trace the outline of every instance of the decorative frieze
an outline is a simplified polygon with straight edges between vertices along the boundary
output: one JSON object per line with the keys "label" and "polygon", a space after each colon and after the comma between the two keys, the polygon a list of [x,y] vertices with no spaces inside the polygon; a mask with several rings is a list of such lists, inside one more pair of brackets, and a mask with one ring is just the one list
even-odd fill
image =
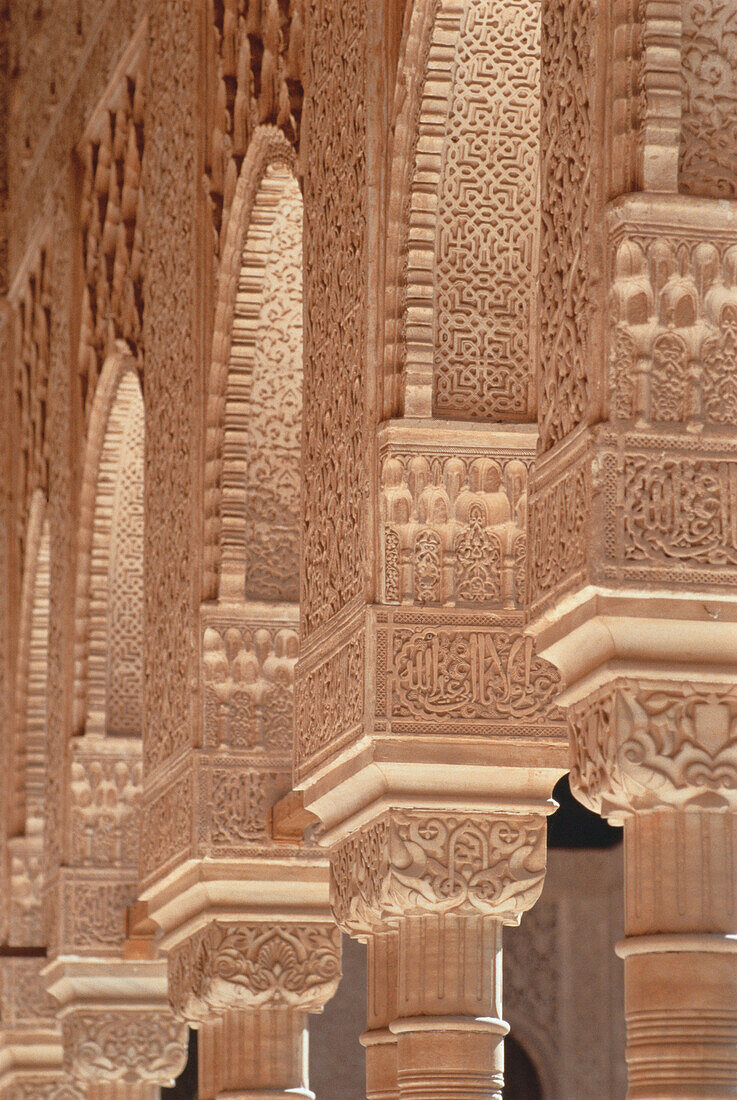
{"label": "decorative frieze", "polygon": [[122,872],[111,869],[81,870],[62,868],[59,874],[60,892],[58,935],[58,952],[63,953],[98,956],[103,955],[113,956],[121,949],[125,936],[125,910],[137,899],[137,884],[135,871]]}
{"label": "decorative frieze", "polygon": [[344,640],[335,647],[331,647],[327,655],[319,651],[304,660],[300,659],[300,674],[296,687],[296,720],[295,769],[298,776],[305,770],[308,761],[317,763],[360,735],[365,714],[366,630],[361,621],[351,629],[344,631]]}
{"label": "decorative frieze", "polygon": [[535,655],[532,639],[524,635],[522,615],[513,613],[495,615],[465,612],[440,612],[381,608],[375,611],[377,663],[376,667],[376,730],[413,735],[436,733],[467,736],[561,739],[563,718],[555,703],[561,680],[553,666]]}

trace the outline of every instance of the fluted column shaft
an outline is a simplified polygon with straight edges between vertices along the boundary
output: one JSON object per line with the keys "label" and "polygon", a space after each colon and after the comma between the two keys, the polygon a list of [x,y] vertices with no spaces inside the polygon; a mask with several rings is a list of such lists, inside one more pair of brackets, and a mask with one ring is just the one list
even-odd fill
{"label": "fluted column shaft", "polygon": [[367,936],[367,1030],[360,1039],[366,1050],[366,1086],[367,1100],[399,1100],[397,1073],[397,1037],[389,1028],[397,1014],[398,937],[395,931],[376,932]]}
{"label": "fluted column shaft", "polygon": [[219,1019],[202,1023],[199,1035],[199,1095],[202,1100],[291,1100],[296,1097],[313,1098],[308,1086],[308,1013],[301,1009],[271,1007],[262,1009],[226,1010]]}
{"label": "fluted column shaft", "polygon": [[625,823],[626,899],[626,938],[619,950],[625,958],[625,999],[630,1100],[655,1100],[663,1097],[718,1098],[737,1095],[737,857],[737,814],[728,811],[664,810],[632,815]]}
{"label": "fluted column shaft", "polygon": [[160,1100],[160,1088],[154,1084],[138,1082],[101,1082],[87,1084],[87,1100]]}
{"label": "fluted column shaft", "polygon": [[501,1018],[501,987],[502,923],[490,917],[434,914],[400,919],[398,940],[399,974],[396,1020],[390,1026],[396,1035],[399,1094],[401,1100],[501,1100],[503,1080],[503,1039],[509,1027]]}

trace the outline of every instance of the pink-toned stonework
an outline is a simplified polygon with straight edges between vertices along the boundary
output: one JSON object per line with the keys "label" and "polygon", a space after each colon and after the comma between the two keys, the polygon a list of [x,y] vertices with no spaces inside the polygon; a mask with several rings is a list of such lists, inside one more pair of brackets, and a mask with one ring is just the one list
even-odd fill
{"label": "pink-toned stonework", "polygon": [[[310,1099],[309,1069],[365,1062],[365,1086],[336,1085],[319,1100],[502,1100],[721,1100],[737,1092],[737,12],[730,0],[221,0],[0,0],[0,1100],[148,1100],[187,1096],[188,1029],[196,1029],[201,1100]],[[340,988],[344,936],[365,945],[365,1026],[359,1044],[309,1050],[310,1017],[358,997],[355,975]],[[568,804],[549,826],[565,774],[588,817]],[[594,814],[621,830],[623,850],[593,851],[611,833]]]}

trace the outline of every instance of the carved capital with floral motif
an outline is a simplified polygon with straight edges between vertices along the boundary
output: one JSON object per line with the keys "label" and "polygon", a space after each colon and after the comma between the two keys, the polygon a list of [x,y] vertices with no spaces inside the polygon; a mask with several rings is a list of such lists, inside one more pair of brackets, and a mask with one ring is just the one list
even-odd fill
{"label": "carved capital with floral motif", "polygon": [[518,924],[522,913],[533,906],[541,893],[546,869],[545,816],[534,814],[509,815],[392,810],[335,847],[331,867],[331,900],[335,919],[346,932],[359,936],[409,915],[448,913],[491,916],[509,924]]}
{"label": "carved capital with floral motif", "polygon": [[169,958],[169,993],[171,1006],[179,1017],[194,1023],[205,1021],[221,1012],[232,1009],[291,1008],[319,1012],[336,991],[341,975],[341,949],[340,932],[333,924],[319,923],[221,922],[213,921],[171,951]]}
{"label": "carved capital with floral motif", "polygon": [[185,1066],[187,1055],[187,1028],[162,1006],[153,1010],[128,1007],[72,1010],[62,1018],[62,1034],[66,1069],[77,1081],[114,1082],[141,1082],[170,1087]]}
{"label": "carved capital with floral motif", "polygon": [[568,712],[573,765],[570,774],[571,787],[581,803],[617,823],[633,812],[659,808],[737,810],[737,686],[721,683],[637,680],[620,678],[577,702]]}

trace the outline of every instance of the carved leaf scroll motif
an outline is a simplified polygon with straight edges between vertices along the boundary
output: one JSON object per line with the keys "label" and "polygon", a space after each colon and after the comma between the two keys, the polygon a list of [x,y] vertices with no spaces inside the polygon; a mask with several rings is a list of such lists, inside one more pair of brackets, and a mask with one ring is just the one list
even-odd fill
{"label": "carved leaf scroll motif", "polygon": [[531,815],[496,819],[488,815],[438,815],[393,811],[338,846],[332,861],[331,896],[335,918],[344,929],[357,934],[411,913],[456,913],[491,915],[510,923],[517,923],[522,912],[532,905],[541,892],[545,870],[545,819]]}
{"label": "carved leaf scroll motif", "polygon": [[170,964],[170,994],[174,1010],[179,1016],[195,1021],[206,1017],[214,1010],[287,1006],[317,1011],[332,996],[340,977],[340,934],[335,926],[322,924],[219,923],[213,922],[173,951]]}
{"label": "carved leaf scroll motif", "polygon": [[572,754],[571,784],[580,799],[596,811],[619,818],[631,812],[665,806],[682,809],[689,806],[714,809],[737,807],[737,693],[734,688],[717,685],[619,681],[576,705],[569,714]]}

